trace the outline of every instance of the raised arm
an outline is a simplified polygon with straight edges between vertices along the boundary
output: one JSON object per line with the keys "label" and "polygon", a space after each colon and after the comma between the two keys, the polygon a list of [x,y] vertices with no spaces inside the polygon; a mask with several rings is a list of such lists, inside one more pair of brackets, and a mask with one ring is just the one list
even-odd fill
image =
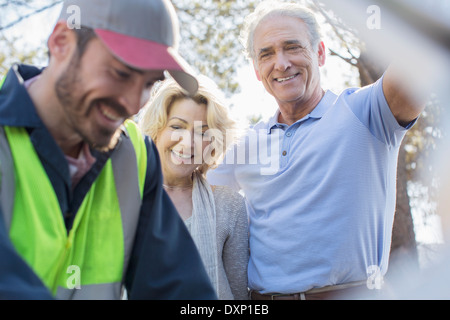
{"label": "raised arm", "polygon": [[420,113],[424,110],[425,106],[426,93],[414,90],[412,85],[410,85],[409,81],[400,68],[393,65],[389,66],[384,75],[383,84],[383,90],[387,101],[394,116],[400,125],[405,126],[418,117]]}

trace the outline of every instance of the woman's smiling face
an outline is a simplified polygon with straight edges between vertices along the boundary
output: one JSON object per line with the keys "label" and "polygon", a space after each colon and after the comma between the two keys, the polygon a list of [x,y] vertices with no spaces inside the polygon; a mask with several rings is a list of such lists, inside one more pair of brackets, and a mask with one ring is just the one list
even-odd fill
{"label": "woman's smiling face", "polygon": [[199,104],[190,99],[178,99],[170,107],[166,125],[158,134],[156,140],[156,145],[160,155],[163,173],[165,181],[170,181],[173,185],[177,180],[177,184],[186,184],[190,181],[193,171],[199,166],[204,163],[203,152],[211,141],[203,141],[203,134],[208,130],[207,119],[207,108],[205,104]]}

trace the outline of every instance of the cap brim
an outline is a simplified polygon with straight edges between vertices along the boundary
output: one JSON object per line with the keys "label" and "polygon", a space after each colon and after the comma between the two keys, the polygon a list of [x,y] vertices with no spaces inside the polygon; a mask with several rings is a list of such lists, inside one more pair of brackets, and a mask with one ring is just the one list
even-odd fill
{"label": "cap brim", "polygon": [[179,85],[191,95],[194,95],[198,89],[198,83],[193,72],[187,63],[182,57],[178,55],[176,51],[169,47],[162,44],[138,38],[128,36],[107,30],[99,29],[94,29],[97,35],[116,57],[128,65],[138,69],[149,70],[167,70]]}

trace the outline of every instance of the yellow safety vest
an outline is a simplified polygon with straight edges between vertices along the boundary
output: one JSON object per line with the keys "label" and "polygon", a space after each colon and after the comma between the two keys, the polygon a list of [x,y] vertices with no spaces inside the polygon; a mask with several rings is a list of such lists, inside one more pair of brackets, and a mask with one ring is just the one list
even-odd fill
{"label": "yellow safety vest", "polygon": [[127,134],[121,140],[88,192],[76,214],[72,229],[67,233],[57,196],[25,129],[16,127],[4,127],[14,165],[15,188],[13,211],[4,213],[12,242],[19,253],[57,298],[68,299],[120,299],[122,283],[132,248],[140,210],[147,165],[147,154],[144,140],[135,122],[127,120],[124,125]]}

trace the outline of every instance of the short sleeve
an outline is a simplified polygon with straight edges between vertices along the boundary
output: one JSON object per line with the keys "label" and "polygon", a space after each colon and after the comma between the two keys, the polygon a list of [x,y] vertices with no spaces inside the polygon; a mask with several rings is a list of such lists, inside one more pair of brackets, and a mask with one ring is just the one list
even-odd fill
{"label": "short sleeve", "polygon": [[345,100],[345,102],[355,115],[369,130],[377,139],[386,144],[394,147],[400,145],[401,142],[406,132],[415,122],[410,123],[406,128],[400,125],[395,118],[384,95],[382,84],[384,77],[381,77],[378,81],[368,86],[358,89],[351,88],[344,91],[340,98]]}

